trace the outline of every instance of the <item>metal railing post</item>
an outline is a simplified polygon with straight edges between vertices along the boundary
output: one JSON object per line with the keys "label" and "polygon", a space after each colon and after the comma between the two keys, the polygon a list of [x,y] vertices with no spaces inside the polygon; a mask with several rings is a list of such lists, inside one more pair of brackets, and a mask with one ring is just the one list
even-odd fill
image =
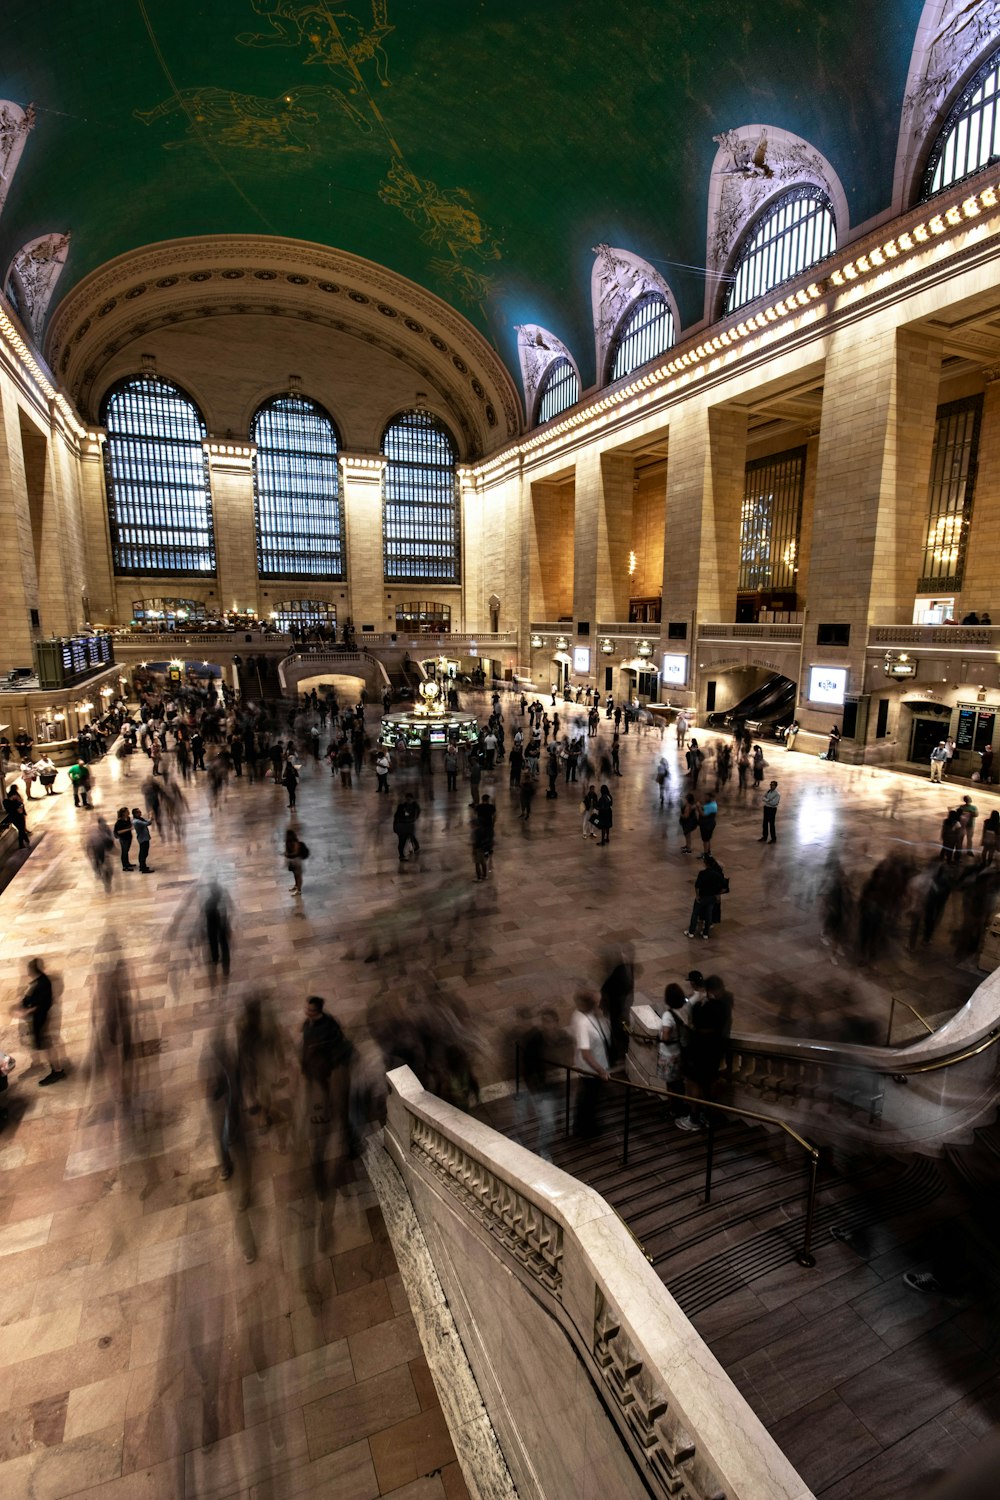
{"label": "metal railing post", "polygon": [[796,1256],[797,1262],[804,1267],[812,1268],[816,1265],[815,1257],[811,1251],[811,1246],[814,1224],[819,1156],[819,1152],[815,1150],[811,1153],[808,1170],[808,1183],[804,1233],[802,1249]]}
{"label": "metal railing post", "polygon": [[891,1045],[891,1039],[893,1024],[895,1006],[896,1002],[893,995],[890,1001],[890,1006],[885,1045],[888,1047]]}
{"label": "metal railing post", "polygon": [[710,1203],[711,1199],[712,1178],[714,1161],[714,1138],[715,1134],[714,1119],[709,1111],[707,1129],[707,1149],[705,1191],[704,1201],[706,1205]]}
{"label": "metal railing post", "polygon": [[571,1082],[571,1071],[569,1067],[565,1068],[565,1105],[564,1134],[567,1139],[570,1134],[570,1104]]}
{"label": "metal railing post", "polygon": [[520,1044],[515,1042],[515,1094],[519,1094],[520,1090]]}
{"label": "metal railing post", "polygon": [[624,1116],[624,1134],[622,1163],[623,1167],[627,1166],[628,1161],[630,1126],[631,1090],[626,1089],[625,1093]]}

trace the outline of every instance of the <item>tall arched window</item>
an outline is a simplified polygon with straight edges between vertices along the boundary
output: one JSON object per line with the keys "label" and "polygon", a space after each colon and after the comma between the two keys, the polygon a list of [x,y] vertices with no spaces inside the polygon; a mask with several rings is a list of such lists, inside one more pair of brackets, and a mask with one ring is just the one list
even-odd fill
{"label": "tall arched window", "polygon": [[539,392],[537,422],[543,423],[560,414],[576,403],[580,396],[580,384],[578,375],[569,360],[562,356],[551,364],[544,378]]}
{"label": "tall arched window", "polygon": [[836,251],[836,224],[830,199],[822,189],[811,185],[799,185],[775,199],[747,232],[737,253],[725,302],[725,313],[730,313],[781,285]]}
{"label": "tall arched window", "polygon": [[673,313],[665,297],[652,291],[640,298],[630,310],[615,338],[610,379],[615,382],[665,352],[675,341]]}
{"label": "tall arched window", "polygon": [[955,102],[931,150],[923,180],[922,199],[929,198],[977,172],[1000,157],[1000,49],[997,49],[978,70]]}
{"label": "tall arched window", "polygon": [[205,424],[196,406],[177,386],[154,375],[144,374],[121,381],[105,397],[101,414],[106,431],[105,462],[113,563],[116,574],[174,576],[215,573],[216,561],[207,458],[204,450]]}
{"label": "tall arched window", "polygon": [[257,445],[254,479],[259,574],[263,578],[296,578],[339,579],[343,577],[343,522],[339,483],[337,432],[330,417],[317,403],[297,393],[274,397],[259,408],[251,423],[250,435]]}
{"label": "tall arched window", "polygon": [[455,447],[448,430],[440,420],[427,411],[417,409],[401,413],[390,422],[383,436],[381,450],[388,461],[383,474],[383,526],[384,576],[387,581],[409,580],[454,583],[460,582],[460,526]]}

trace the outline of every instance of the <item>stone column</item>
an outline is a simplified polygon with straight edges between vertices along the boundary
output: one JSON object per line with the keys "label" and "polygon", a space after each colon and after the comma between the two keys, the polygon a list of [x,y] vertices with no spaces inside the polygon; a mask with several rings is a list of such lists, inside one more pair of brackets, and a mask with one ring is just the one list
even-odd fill
{"label": "stone column", "polygon": [[5,560],[2,607],[0,611],[0,669],[31,666],[33,661],[30,611],[40,607],[34,544],[21,442],[17,399],[0,375],[0,533],[4,538]]}
{"label": "stone column", "polygon": [[363,625],[373,625],[377,633],[385,630],[385,594],[382,525],[382,475],[386,460],[380,456],[342,454],[340,458],[346,527],[348,598],[349,610],[360,645]]}
{"label": "stone column", "polygon": [[630,454],[602,453],[594,447],[581,455],[576,467],[574,511],[575,518],[573,596],[574,620],[590,620],[592,638],[596,633],[597,622],[628,620],[629,587],[628,556],[631,544],[634,485],[634,459]]}
{"label": "stone column", "polygon": [[483,498],[473,475],[462,472],[459,477],[462,570],[461,575],[462,588],[460,618],[452,618],[452,630],[489,631],[489,616],[485,601],[489,590],[485,587],[484,576],[486,541]]}
{"label": "stone column", "polygon": [[[940,380],[941,348],[939,342],[908,330],[864,331],[852,328],[831,337],[826,362],[809,567],[808,611],[804,630],[800,720],[805,728],[825,731],[838,716],[811,710],[806,700],[810,665],[843,665],[849,669],[848,694],[861,693],[868,626],[879,618],[888,623],[910,622],[927,518],[927,496]],[[823,624],[849,625],[851,638],[848,647],[818,647],[817,630]]]}
{"label": "stone column", "polygon": [[991,369],[984,372],[986,379],[972,520],[966,552],[961,598],[956,614],[959,619],[968,611],[988,611],[995,624],[1000,624],[1000,369]]}
{"label": "stone column", "polygon": [[253,481],[254,445],[210,439],[205,446],[208,455],[215,536],[218,598],[222,609],[260,610]]}
{"label": "stone column", "polygon": [[663,631],[669,621],[688,623],[688,645],[693,657],[697,622],[734,620],[739,567],[740,514],[745,480],[747,421],[746,412],[728,407],[688,407],[670,424],[666,490],[666,516],[663,579]]}
{"label": "stone column", "polygon": [[115,583],[108,517],[103,454],[103,438],[96,437],[83,442],[79,470],[81,523],[86,582],[91,621],[111,625],[128,623],[128,616],[121,617],[117,607]]}

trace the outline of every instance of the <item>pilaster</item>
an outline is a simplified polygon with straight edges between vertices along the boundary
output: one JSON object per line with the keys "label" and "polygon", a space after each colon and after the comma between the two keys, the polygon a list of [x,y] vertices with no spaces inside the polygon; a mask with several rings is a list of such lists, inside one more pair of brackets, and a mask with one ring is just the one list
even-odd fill
{"label": "pilaster", "polygon": [[670,425],[666,492],[666,517],[663,578],[663,621],[688,621],[689,634],[698,621],[726,621],[734,619],[739,566],[740,513],[745,482],[747,415],[737,408],[700,406],[683,411]]}
{"label": "pilaster", "polygon": [[223,610],[258,610],[258,572],[254,506],[253,473],[254,444],[211,440],[205,443],[209,466],[215,537],[218,595]]}
{"label": "pilaster", "polygon": [[630,454],[606,453],[591,448],[577,461],[574,506],[573,614],[575,619],[589,620],[595,630],[597,621],[627,619],[629,598],[628,554],[631,546],[634,485],[634,459]]}
{"label": "pilaster", "polygon": [[382,529],[382,476],[386,461],[382,456],[342,454],[340,458],[346,525],[350,614],[360,639],[363,626],[370,625],[377,631],[383,628],[385,590]]}
{"label": "pilaster", "polygon": [[5,540],[3,607],[0,611],[0,669],[32,665],[32,634],[29,610],[39,608],[38,585],[31,519],[21,441],[17,402],[0,376],[0,532]]}

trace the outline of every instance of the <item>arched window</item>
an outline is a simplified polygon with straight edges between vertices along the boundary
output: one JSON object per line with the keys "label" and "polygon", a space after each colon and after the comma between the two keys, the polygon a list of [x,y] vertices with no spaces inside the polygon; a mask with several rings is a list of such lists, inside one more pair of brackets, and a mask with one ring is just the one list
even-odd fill
{"label": "arched window", "polygon": [[970,176],[1000,157],[1000,48],[982,65],[955,102],[931,150],[923,180],[922,199],[927,199]]}
{"label": "arched window", "polygon": [[569,360],[562,356],[551,364],[543,380],[538,396],[537,423],[543,423],[560,414],[576,403],[580,396],[580,384],[578,376]]}
{"label": "arched window", "polygon": [[191,599],[170,597],[155,597],[133,600],[132,621],[143,628],[158,630],[185,630],[194,625],[199,628],[207,616],[204,602]]}
{"label": "arched window", "polygon": [[306,632],[318,628],[336,633],[336,606],[329,602],[310,599],[292,599],[277,602],[272,608],[271,616],[277,628],[285,633]]}
{"label": "arched window", "polygon": [[396,627],[398,631],[409,634],[420,633],[451,633],[451,607],[446,604],[428,601],[409,601],[398,604],[396,608]]}
{"label": "arched window", "polygon": [[674,342],[674,320],[669,304],[663,296],[654,292],[642,297],[633,305],[616,336],[613,348],[611,380],[615,382],[665,352]]}
{"label": "arched window", "polygon": [[102,405],[102,423],[106,429],[105,462],[113,563],[116,574],[177,576],[214,573],[216,565],[207,457],[203,449],[206,427],[194,403],[177,386],[152,374],[127,378],[111,389]]}
{"label": "arched window", "polygon": [[401,413],[390,422],[383,436],[381,450],[388,461],[383,474],[383,528],[384,574],[386,581],[410,580],[458,583],[460,579],[460,527],[456,472],[456,449],[445,425],[429,412],[417,409]]}
{"label": "arched window", "polygon": [[257,445],[254,480],[259,575],[263,578],[296,578],[339,579],[343,577],[343,523],[339,484],[337,432],[330,417],[317,403],[299,394],[284,394],[265,402],[251,421],[250,436]]}
{"label": "arched window", "polygon": [[773,201],[744,237],[734,264],[724,312],[730,313],[779,286],[833,253],[836,248],[836,226],[831,202],[823,190],[809,184],[791,189]]}

